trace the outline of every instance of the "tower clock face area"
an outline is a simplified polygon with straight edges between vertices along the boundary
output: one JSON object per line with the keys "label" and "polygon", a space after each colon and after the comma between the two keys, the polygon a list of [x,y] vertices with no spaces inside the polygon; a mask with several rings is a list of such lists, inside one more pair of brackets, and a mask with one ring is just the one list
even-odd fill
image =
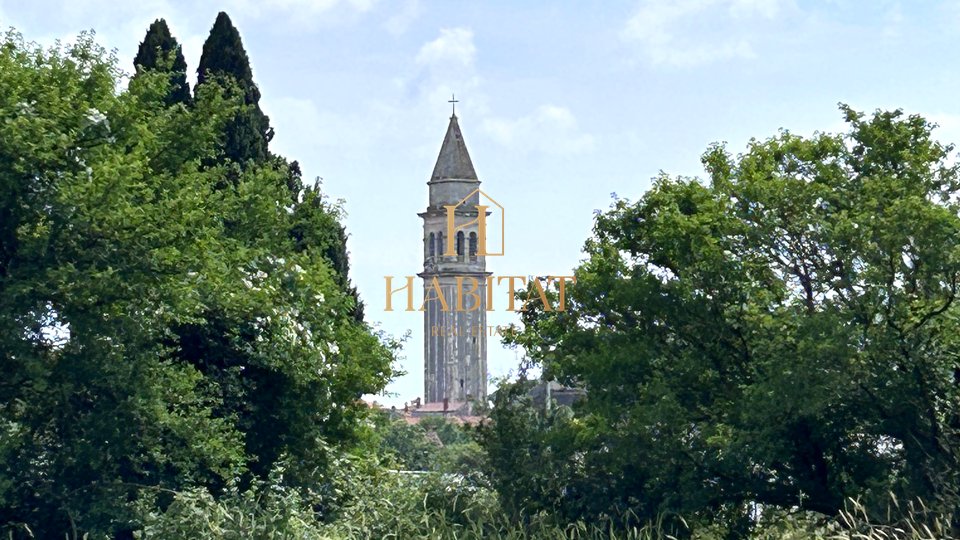
{"label": "tower clock face area", "polygon": [[486,260],[479,253],[481,231],[479,225],[480,182],[473,166],[456,115],[450,120],[433,173],[428,183],[429,199],[428,207],[420,216],[424,221],[423,247],[424,263],[422,274],[424,295],[424,395],[427,402],[459,403],[485,400],[487,371],[486,314]]}

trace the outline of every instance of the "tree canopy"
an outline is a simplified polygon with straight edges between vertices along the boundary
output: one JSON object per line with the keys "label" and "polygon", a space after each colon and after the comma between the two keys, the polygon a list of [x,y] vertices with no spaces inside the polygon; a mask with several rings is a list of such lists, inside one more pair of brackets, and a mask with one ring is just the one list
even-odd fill
{"label": "tree canopy", "polygon": [[202,86],[210,80],[225,88],[238,90],[243,99],[244,106],[236,110],[234,116],[225,126],[225,132],[223,157],[243,166],[250,160],[261,162],[269,157],[268,144],[274,135],[268,119],[259,106],[261,94],[254,81],[250,63],[239,33],[226,13],[220,11],[204,44],[197,72],[197,87]]}
{"label": "tree canopy", "polygon": [[[738,156],[715,144],[703,156],[707,180],[661,175],[639,202],[617,199],[610,210],[598,216],[563,312],[531,310],[513,340],[541,364],[547,377],[586,388],[587,396],[572,419],[555,422],[526,436],[498,429],[488,432],[487,448],[506,454],[515,439],[544,453],[546,465],[526,473],[491,459],[502,490],[523,499],[515,486],[552,482],[539,499],[576,515],[623,514],[628,510],[647,517],[663,512],[698,512],[744,520],[754,506],[808,509],[834,515],[850,496],[882,508],[892,492],[902,500],[918,496],[943,508],[955,508],[960,487],[960,363],[957,358],[960,308],[955,301],[960,261],[960,183],[952,146],[944,146],[930,136],[934,126],[921,117],[892,110],[867,116],[843,106],[848,132],[803,137],[784,131],[767,140],[755,140]],[[493,415],[494,425],[509,426],[522,412],[506,391]]]}
{"label": "tree canopy", "polygon": [[291,233],[299,221],[288,185],[289,171],[272,163],[250,164],[240,172],[233,163],[210,164],[224,136],[224,128],[245,105],[207,80],[190,107],[167,105],[172,80],[164,71],[142,70],[119,95],[117,62],[85,35],[68,47],[43,50],[11,32],[0,46],[0,237],[0,454],[0,522],[10,530],[51,539],[73,529],[116,534],[136,527],[131,509],[140,504],[163,504],[165,493],[195,485],[215,491],[249,482],[251,474],[281,468],[286,486],[316,485],[326,472],[330,447],[349,445],[366,410],[359,396],[380,391],[391,374],[392,350],[351,313],[356,306],[322,249],[300,245]]}

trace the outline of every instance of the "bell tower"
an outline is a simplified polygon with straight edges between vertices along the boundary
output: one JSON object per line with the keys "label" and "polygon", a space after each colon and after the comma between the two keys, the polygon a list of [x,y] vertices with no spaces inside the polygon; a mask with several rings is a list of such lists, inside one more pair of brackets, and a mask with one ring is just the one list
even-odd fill
{"label": "bell tower", "polygon": [[[426,402],[485,400],[487,379],[486,277],[485,257],[478,255],[478,212],[480,180],[475,172],[455,112],[450,119],[435,167],[429,181],[429,203],[425,212],[418,214],[423,220],[424,269],[419,275],[423,279],[424,299],[424,396]],[[455,206],[452,228],[448,207]]]}

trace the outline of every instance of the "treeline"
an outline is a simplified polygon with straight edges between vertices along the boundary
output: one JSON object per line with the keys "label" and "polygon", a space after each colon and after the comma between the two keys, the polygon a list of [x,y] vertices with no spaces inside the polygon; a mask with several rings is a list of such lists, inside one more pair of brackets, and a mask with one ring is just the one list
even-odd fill
{"label": "treeline", "polygon": [[[545,377],[585,389],[587,397],[573,409],[545,415],[529,407],[524,383],[501,388],[484,438],[493,480],[506,510],[518,520],[542,511],[566,520],[614,518],[626,526],[653,520],[688,531],[711,531],[719,537],[741,538],[764,532],[763,524],[807,516],[808,523],[826,523],[854,506],[890,528],[866,538],[944,538],[960,532],[960,305],[956,300],[960,269],[960,168],[954,148],[933,138],[934,123],[896,111],[865,115],[842,105],[847,132],[802,137],[786,131],[766,140],[752,140],[744,152],[734,156],[722,145],[711,146],[702,157],[707,180],[661,175],[639,201],[616,199],[609,210],[598,215],[564,311],[530,310],[511,336],[543,370]],[[825,537],[848,526],[834,522],[836,527],[789,537]],[[921,517],[909,527],[899,520]]]}
{"label": "treeline", "polygon": [[204,46],[195,89],[188,86],[182,50],[162,19],[152,24],[140,46],[129,85],[115,60],[85,35],[70,45],[45,49],[10,31],[0,45],[0,373],[0,529],[4,538],[104,537],[130,538],[150,516],[162,515],[179,493],[240,494],[268,481],[276,488],[306,494],[327,479],[336,455],[355,444],[368,413],[359,396],[380,391],[392,375],[393,346],[363,322],[363,307],[349,281],[346,236],[337,206],[329,204],[319,186],[303,181],[299,165],[269,151],[273,130],[259,104],[260,96],[240,36],[225,13],[219,14]]}

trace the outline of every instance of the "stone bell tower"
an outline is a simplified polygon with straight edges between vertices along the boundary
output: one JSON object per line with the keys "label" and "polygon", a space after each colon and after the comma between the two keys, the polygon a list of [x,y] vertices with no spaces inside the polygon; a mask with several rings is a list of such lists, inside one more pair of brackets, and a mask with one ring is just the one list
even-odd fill
{"label": "stone bell tower", "polygon": [[[424,281],[424,390],[426,402],[486,400],[487,378],[486,276],[485,257],[478,255],[478,228],[479,181],[466,147],[455,112],[451,117],[434,170],[429,181],[429,203],[425,212],[418,214],[424,220],[424,270],[419,275]],[[450,227],[448,206],[454,206],[454,227]],[[464,292],[458,297],[458,288]]]}

